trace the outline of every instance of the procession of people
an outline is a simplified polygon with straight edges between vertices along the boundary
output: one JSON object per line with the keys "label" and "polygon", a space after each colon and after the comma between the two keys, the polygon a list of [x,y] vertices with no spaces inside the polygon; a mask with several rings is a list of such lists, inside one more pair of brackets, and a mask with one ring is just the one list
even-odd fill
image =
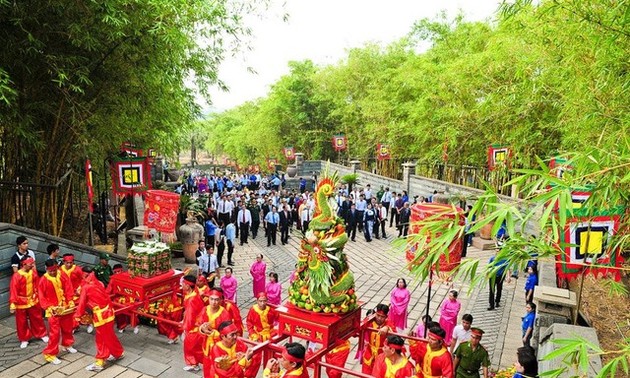
{"label": "procession of people", "polygon": [[[256,377],[263,366],[263,377],[310,376],[306,358],[313,352],[300,344],[288,344],[280,359],[264,361],[262,353],[254,353],[243,337],[255,343],[268,341],[279,332],[275,307],[281,305],[282,291],[281,279],[276,272],[268,272],[264,254],[258,254],[248,269],[252,279],[251,294],[256,301],[243,320],[238,304],[237,290],[245,277],[237,277],[233,269],[240,247],[257,237],[261,227],[269,246],[276,243],[276,233],[281,232],[280,243],[287,243],[293,228],[305,232],[315,212],[314,194],[303,188],[296,192],[269,185],[274,180],[237,178],[204,177],[186,181],[180,189],[190,194],[199,191],[209,196],[205,234],[198,244],[196,274],[187,274],[181,281],[181,290],[160,301],[158,316],[182,324],[178,326],[157,322],[159,333],[166,336],[170,345],[182,341],[184,371],[202,371],[205,377]],[[16,239],[16,272],[11,282],[11,310],[15,313],[19,339],[24,349],[32,338],[39,338],[48,344],[43,351],[45,361],[55,364],[63,363],[57,356],[60,352],[75,353],[73,332],[84,324],[95,330],[94,340],[96,348],[95,361],[85,369],[100,372],[111,362],[124,358],[124,348],[116,334],[116,328],[121,334],[130,323],[129,315],[115,313],[114,302],[125,305],[126,298],[112,294],[108,287],[112,275],[120,273],[123,266],[110,267],[108,254],[101,254],[95,267],[79,267],[71,254],[60,255],[59,247],[52,244],[44,275],[40,278],[34,267],[36,262],[25,237]],[[376,330],[364,332],[364,349],[357,351],[363,373],[377,377],[488,377],[488,353],[480,343],[484,331],[470,327],[473,318],[467,313],[462,319],[463,326],[456,326],[460,308],[457,291],[452,290],[440,307],[439,323],[428,320],[422,324],[423,333],[413,333],[409,341],[398,335],[408,329],[408,308],[411,298],[405,278],[398,278],[388,303],[380,304],[365,317],[363,327]],[[348,192],[345,186],[337,187],[338,216],[344,219],[349,238],[354,241],[356,229],[364,234],[366,242],[386,235],[387,217],[402,237],[407,234],[410,202],[386,188],[373,195],[369,186]],[[341,340],[322,358],[335,366],[344,367],[351,347],[348,340]],[[228,245],[227,266],[215,254],[215,250],[222,250]],[[523,323],[523,344],[528,345],[532,332]],[[342,372],[327,367],[329,377],[342,377]],[[532,290],[536,278],[530,278],[526,290]],[[497,291],[496,307],[499,303],[500,291]],[[48,321],[47,330],[42,313]],[[529,314],[527,326],[532,323]]]}

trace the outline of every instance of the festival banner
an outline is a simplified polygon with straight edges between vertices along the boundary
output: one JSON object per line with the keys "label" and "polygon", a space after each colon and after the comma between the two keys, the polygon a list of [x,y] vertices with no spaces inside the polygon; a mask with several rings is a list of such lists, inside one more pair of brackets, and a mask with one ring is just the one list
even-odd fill
{"label": "festival banner", "polygon": [[254,167],[254,171],[255,173],[259,173],[260,171],[260,166],[259,164],[255,164]]}
{"label": "festival banner", "polygon": [[288,147],[284,147],[283,151],[284,153],[285,158],[288,160],[294,160],[295,158],[295,154],[294,147],[290,146]]}
{"label": "festival banner", "polygon": [[558,246],[561,251],[556,258],[556,269],[558,277],[562,279],[573,279],[578,277],[581,273],[592,274],[596,277],[601,275],[611,277],[618,281],[621,277],[620,273],[621,259],[619,250],[611,248],[611,238],[618,232],[620,221],[620,215],[601,215],[593,217],[576,217],[569,219],[558,241]]}
{"label": "festival banner", "polygon": [[86,162],[85,166],[85,170],[87,189],[88,209],[90,213],[93,213],[93,199],[94,197],[93,186],[92,167],[89,158]]}
{"label": "festival banner", "polygon": [[110,164],[110,170],[112,178],[112,188],[114,193],[118,195],[125,195],[130,194],[135,195],[142,194],[147,190],[151,188],[150,171],[147,157],[129,157],[127,158],[114,158]]}
{"label": "festival banner", "polygon": [[492,171],[497,167],[500,166],[508,167],[509,169],[511,154],[511,148],[508,146],[503,146],[495,144],[489,146],[487,155],[488,163],[488,169]]}
{"label": "festival banner", "polygon": [[135,157],[139,157],[143,156],[143,151],[140,149],[136,148],[136,145],[132,143],[127,141],[128,142],[123,142],[120,148],[121,152],[125,153],[128,156]]}
{"label": "festival banner", "polygon": [[176,226],[177,218],[179,207],[180,196],[176,193],[160,190],[147,190],[145,194],[145,204],[144,223],[146,227],[160,232],[174,234]]}
{"label": "festival banner", "polygon": [[378,145],[377,143],[377,160],[390,160],[391,158],[389,145],[379,143]]}
{"label": "festival banner", "polygon": [[334,150],[337,151],[342,151],[347,149],[347,138],[343,135],[339,134],[341,135],[336,135],[332,137],[332,141]]}
{"label": "festival banner", "polygon": [[274,158],[267,158],[267,161],[268,169],[272,170],[270,171],[275,171],[276,166],[277,162],[278,161]]}

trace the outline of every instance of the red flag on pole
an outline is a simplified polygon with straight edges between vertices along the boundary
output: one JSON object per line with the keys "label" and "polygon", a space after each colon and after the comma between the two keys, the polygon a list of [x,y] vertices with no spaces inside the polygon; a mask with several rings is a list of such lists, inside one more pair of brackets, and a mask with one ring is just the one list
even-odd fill
{"label": "red flag on pole", "polygon": [[92,169],[90,160],[88,159],[85,164],[85,169],[86,179],[87,189],[88,209],[91,214],[93,211],[93,199],[94,195],[93,190],[92,171],[90,170]]}

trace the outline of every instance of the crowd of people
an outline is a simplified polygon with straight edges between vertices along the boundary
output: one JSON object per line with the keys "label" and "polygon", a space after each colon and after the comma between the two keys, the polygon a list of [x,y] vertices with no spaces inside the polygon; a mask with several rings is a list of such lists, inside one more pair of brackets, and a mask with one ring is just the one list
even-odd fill
{"label": "crowd of people", "polygon": [[[264,364],[264,377],[308,376],[304,358],[318,349],[316,345],[287,344],[279,360],[272,359],[263,364],[262,354],[253,352],[239,337],[246,337],[255,342],[268,341],[277,331],[277,315],[274,308],[281,304],[282,289],[277,272],[267,272],[263,254],[257,255],[249,270],[252,280],[252,295],[256,300],[243,322],[237,302],[238,280],[233,271],[235,244],[247,244],[250,237],[255,239],[262,226],[268,247],[276,244],[278,231],[282,245],[287,243],[293,228],[306,231],[315,211],[314,190],[301,178],[298,191],[282,189],[283,181],[279,176],[242,175],[230,178],[199,174],[188,176],[178,190],[192,195],[208,195],[208,218],[205,222],[204,238],[198,242],[196,275],[186,274],[181,281],[181,291],[161,301],[158,316],[181,323],[181,327],[164,322],[157,324],[159,333],[166,336],[169,344],[183,343],[184,371],[196,371],[203,369],[205,377],[255,377]],[[108,362],[124,358],[124,349],[114,331],[123,332],[132,322],[128,315],[114,313],[115,304],[124,305],[128,298],[114,295],[108,287],[112,275],[123,273],[121,264],[110,266],[108,254],[102,254],[94,267],[78,267],[71,254],[60,255],[59,246],[49,245],[45,273],[40,277],[35,268],[35,256],[24,237],[16,239],[18,251],[12,258],[14,273],[11,283],[10,307],[16,318],[17,332],[22,348],[26,348],[32,338],[41,338],[47,345],[43,352],[45,360],[53,364],[62,363],[57,356],[61,352],[75,353],[73,333],[83,324],[95,332],[96,360],[85,369],[101,371]],[[408,308],[411,297],[405,278],[399,278],[391,293],[389,305],[381,304],[364,321],[363,327],[368,327],[359,355],[363,373],[378,377],[480,377],[479,370],[487,378],[490,364],[487,351],[480,343],[484,331],[472,326],[472,314],[459,315],[461,307],[457,291],[452,290],[441,306],[438,323],[426,315],[410,337],[406,354],[405,339],[398,335],[408,329]],[[399,236],[407,236],[411,212],[407,192],[396,193],[382,187],[374,194],[369,184],[350,190],[344,185],[337,188],[338,215],[344,219],[350,240],[355,241],[357,229],[369,243],[374,238],[386,238],[390,228],[395,227]],[[523,319],[523,348],[519,349],[518,360],[524,376],[533,377],[530,346],[536,307],[531,303],[534,287],[537,283],[536,264],[528,264],[526,285],[527,313]],[[337,344],[323,358],[334,366],[344,366],[350,351],[350,343],[346,340]],[[500,306],[503,279],[511,276],[505,265],[491,282],[490,310]],[[341,377],[341,371],[327,367],[328,377]],[[415,197],[412,201],[430,202],[430,197],[424,198]],[[42,314],[49,320],[47,330]]]}

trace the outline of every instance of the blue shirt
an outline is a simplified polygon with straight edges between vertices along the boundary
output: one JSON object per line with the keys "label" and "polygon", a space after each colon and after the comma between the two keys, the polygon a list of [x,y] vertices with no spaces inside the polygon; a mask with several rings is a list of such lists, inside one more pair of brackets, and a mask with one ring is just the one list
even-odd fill
{"label": "blue shirt", "polygon": [[532,328],[533,330],[535,318],[535,313],[536,312],[532,311],[526,314],[522,319],[522,334],[524,337],[526,333],[528,328]]}
{"label": "blue shirt", "polygon": [[211,221],[209,220],[205,222],[205,227],[206,235],[209,236],[213,236],[215,235],[216,225]]}
{"label": "blue shirt", "polygon": [[538,281],[537,275],[535,274],[530,274],[532,275],[528,275],[528,276],[525,283],[525,288],[524,288],[526,292],[530,290],[533,290],[536,285],[537,285]]}
{"label": "blue shirt", "polygon": [[231,223],[227,225],[225,231],[225,235],[227,240],[234,241],[236,238],[236,229],[234,225],[234,224]]}
{"label": "blue shirt", "polygon": [[[496,263],[496,266],[500,266],[501,267],[497,270],[496,275],[497,278],[501,278],[503,277],[505,273],[505,269],[507,268],[507,261],[505,260],[501,260]],[[495,256],[492,256],[489,260],[489,262],[487,263],[491,264],[494,262],[495,258]]]}
{"label": "blue shirt", "polygon": [[277,224],[279,221],[279,214],[277,213],[269,212],[265,217],[265,221],[268,223],[273,224]]}

